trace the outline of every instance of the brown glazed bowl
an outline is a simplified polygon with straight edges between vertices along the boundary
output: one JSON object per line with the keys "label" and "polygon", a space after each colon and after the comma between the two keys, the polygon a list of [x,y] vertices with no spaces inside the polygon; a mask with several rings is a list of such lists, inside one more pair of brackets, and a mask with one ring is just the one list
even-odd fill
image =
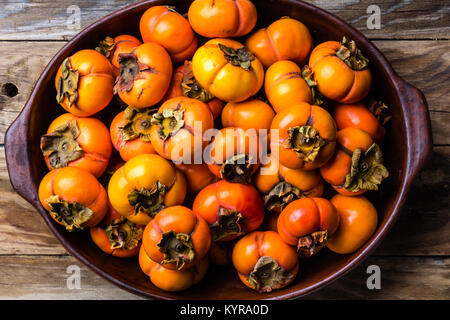
{"label": "brown glazed bowl", "polygon": [[383,182],[380,192],[370,192],[368,196],[376,206],[379,214],[379,225],[374,235],[357,252],[347,255],[337,255],[325,248],[313,259],[301,261],[299,273],[293,284],[283,289],[266,294],[260,294],[247,288],[241,283],[232,267],[212,267],[202,282],[186,291],[177,293],[164,292],[153,286],[139,268],[137,259],[117,259],[100,251],[91,240],[87,231],[69,233],[62,227],[55,223],[39,202],[38,191],[39,182],[47,171],[39,147],[40,136],[46,132],[51,121],[62,112],[55,99],[56,93],[53,81],[58,68],[65,58],[81,49],[94,48],[107,34],[112,36],[128,33],[139,36],[138,24],[141,14],[149,7],[155,5],[175,5],[179,12],[187,12],[190,2],[185,0],[159,0],[138,2],[105,17],[83,30],[61,49],[44,70],[21,113],[7,131],[5,140],[6,158],[12,186],[18,193],[35,207],[58,239],[70,253],[97,273],[120,287],[149,298],[168,299],[293,299],[323,287],[352,270],[376,248],[397,219],[412,181],[429,155],[432,147],[430,123],[426,100],[421,92],[400,78],[380,51],[358,31],[331,14],[314,6],[295,0],[254,0],[259,15],[257,28],[266,26],[283,16],[290,16],[303,22],[311,31],[316,45],[327,40],[342,40],[343,36],[354,39],[366,57],[370,59],[374,80],[373,95],[391,107],[392,119],[387,126],[387,137],[384,147],[385,160],[391,176]]}

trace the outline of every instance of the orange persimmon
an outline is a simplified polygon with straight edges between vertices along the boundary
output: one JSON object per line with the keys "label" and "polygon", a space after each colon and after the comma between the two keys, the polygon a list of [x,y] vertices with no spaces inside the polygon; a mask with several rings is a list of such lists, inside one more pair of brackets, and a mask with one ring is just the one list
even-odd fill
{"label": "orange persimmon", "polygon": [[288,244],[296,247],[300,257],[310,257],[316,254],[327,242],[328,238],[335,233],[339,225],[339,216],[333,204],[329,201],[323,198],[303,198],[291,202],[281,213],[277,222],[277,229],[281,238]]}
{"label": "orange persimmon", "polygon": [[164,47],[168,52],[175,63],[179,63],[191,58],[197,49],[197,39],[187,19],[180,14],[176,12],[174,8],[166,6],[153,6],[146,10],[140,20],[140,32],[144,42],[154,42]]}
{"label": "orange persimmon", "polygon": [[105,190],[93,175],[87,171],[76,167],[64,167],[66,168],[52,170],[44,176],[39,186],[39,199],[44,208],[48,211],[53,219],[69,231],[76,229],[82,229],[86,227],[92,227],[98,224],[104,217],[108,210],[108,198]]}
{"label": "orange persimmon", "polygon": [[[333,155],[336,144],[336,125],[330,114],[323,108],[305,103],[298,103],[282,110],[276,115],[272,122],[271,129],[271,146],[272,154],[276,154],[279,160],[282,165],[292,169],[296,169],[313,170],[320,167],[328,161]],[[278,137],[273,136],[277,131]]]}
{"label": "orange persimmon", "polygon": [[326,245],[333,252],[341,254],[349,254],[354,252],[360,248],[371,237],[375,231],[378,223],[378,217],[376,209],[369,200],[362,196],[352,197],[337,194],[330,200],[337,210],[337,212],[340,217],[340,223],[339,227],[333,236],[328,241]]}
{"label": "orange persimmon", "polygon": [[120,35],[113,38],[108,36],[104,40],[100,42],[96,50],[105,56],[111,63],[116,74],[119,75],[120,67],[118,59],[120,53],[130,53],[133,49],[142,44],[140,40],[133,36],[129,35]]}
{"label": "orange persimmon", "polygon": [[341,43],[334,41],[327,41],[317,46],[312,52],[310,56],[309,65],[314,74],[314,78],[317,83],[317,88],[322,95],[332,100],[342,103],[354,103],[363,100],[369,92],[372,84],[372,77],[371,72],[368,66],[369,62],[367,58],[365,58],[357,47],[354,41],[349,41],[345,37]]}
{"label": "orange persimmon", "polygon": [[158,213],[150,223],[145,227],[143,237],[143,246],[150,259],[162,265],[166,268],[179,270],[184,269],[188,269],[198,263],[201,259],[207,255],[211,241],[211,234],[207,223],[200,217],[194,214],[189,208],[181,206],[173,206],[164,209]]}
{"label": "orange persimmon", "polygon": [[40,145],[47,167],[51,170],[68,166],[73,167],[78,167],[88,171],[98,178],[102,175],[107,168],[112,151],[109,132],[106,126],[99,120],[95,118],[80,118],[69,113],[65,113],[54,120],[50,125],[46,134],[41,137]]}
{"label": "orange persimmon", "polygon": [[195,195],[199,192],[205,187],[213,183],[219,178],[212,174],[207,165],[203,163],[199,164],[185,164],[181,163],[179,164],[175,164],[177,168],[183,172],[186,178],[188,191],[191,195]]}
{"label": "orange persimmon", "polygon": [[291,283],[297,274],[299,267],[297,254],[294,248],[285,243],[281,238],[278,233],[271,231],[255,231],[241,238],[235,245],[232,254],[232,261],[240,279],[247,287],[261,292],[270,292],[275,289],[280,289],[285,287]]}
{"label": "orange persimmon", "polygon": [[268,28],[264,28],[257,31],[248,38],[246,42],[247,47],[258,57],[266,68],[270,67],[271,65],[280,60],[291,60],[301,65],[305,64],[313,46],[313,39],[307,27],[298,20],[287,17],[284,17],[271,24]]}
{"label": "orange persimmon", "polygon": [[337,142],[338,146],[336,152],[329,162],[320,168],[321,174],[325,181],[331,184],[335,190],[342,194],[350,196],[356,196],[362,194],[368,190],[378,190],[378,186],[384,178],[388,178],[389,172],[383,164],[383,155],[380,147],[376,144],[368,133],[360,129],[353,127],[347,127],[337,132]]}
{"label": "orange persimmon", "polygon": [[165,207],[182,204],[186,194],[186,181],[184,175],[168,161],[160,156],[155,154],[142,154],[131,159],[114,173],[109,182],[108,189],[108,193],[111,204],[116,211],[134,223],[145,225],[160,211]]}
{"label": "orange persimmon", "polygon": [[250,0],[194,0],[190,6],[188,13],[189,21],[193,29],[199,34],[208,38],[214,38],[241,37],[249,33],[255,27],[257,20],[257,13],[256,8]]}
{"label": "orange persimmon", "polygon": [[55,85],[57,92],[56,100],[66,111],[81,117],[88,117],[104,109],[110,102],[113,96],[115,74],[112,66],[106,57],[94,50],[87,49],[76,52],[74,55],[65,59],[57,72],[55,80]]}
{"label": "orange persimmon", "polygon": [[253,186],[236,183],[232,183],[222,180],[204,188],[198,194],[194,201],[192,209],[194,213],[201,217],[208,223],[213,241],[227,241],[232,240],[243,234],[256,230],[261,224],[264,218],[264,206],[258,192]]}

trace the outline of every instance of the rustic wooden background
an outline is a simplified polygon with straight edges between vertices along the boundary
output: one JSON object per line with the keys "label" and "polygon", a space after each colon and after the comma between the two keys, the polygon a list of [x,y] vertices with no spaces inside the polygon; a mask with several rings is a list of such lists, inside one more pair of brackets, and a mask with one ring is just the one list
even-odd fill
{"label": "rustic wooden background", "polygon": [[[400,219],[376,252],[352,272],[328,287],[306,297],[326,299],[344,298],[381,299],[450,299],[450,198],[449,194],[450,172],[450,80],[450,9],[449,2],[444,0],[340,0],[336,1],[314,0],[308,1],[334,13],[365,33],[388,58],[399,75],[423,91],[428,101],[433,127],[434,149],[431,159],[415,181]],[[0,271],[0,299],[135,299],[139,298],[107,282],[89,270],[66,252],[53,235],[35,210],[14,192],[10,184],[4,157],[3,141],[5,131],[21,110],[43,68],[57,51],[78,32],[67,27],[68,7],[75,4],[81,8],[81,28],[85,27],[106,14],[135,1],[127,0],[21,0],[0,0]],[[70,290],[66,288],[67,268],[70,264],[81,266],[81,290]],[[368,290],[366,286],[367,267],[374,264],[381,268],[381,290]],[[369,30],[366,25],[367,17],[366,8],[373,3],[381,8],[381,29]],[[14,84],[19,90],[14,97],[12,86],[7,84]]]}

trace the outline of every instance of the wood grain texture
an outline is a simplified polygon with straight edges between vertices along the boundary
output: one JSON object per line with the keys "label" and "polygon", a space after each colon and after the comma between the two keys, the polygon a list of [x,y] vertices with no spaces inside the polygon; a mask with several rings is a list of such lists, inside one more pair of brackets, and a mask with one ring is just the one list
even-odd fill
{"label": "wood grain texture", "polygon": [[[450,83],[450,41],[374,41],[378,48],[383,52],[399,75],[409,82],[423,91],[428,101],[432,119],[432,124],[434,132],[435,144],[444,145],[450,145],[450,137],[447,133],[450,113],[450,97],[447,93],[447,89]],[[5,93],[0,91],[0,144],[3,144],[4,134],[9,125],[15,119],[27,100],[41,72],[57,51],[63,46],[65,42],[2,42],[0,54],[3,58],[0,62],[0,87],[7,83],[12,83],[18,87],[18,95],[9,98]]]}
{"label": "wood grain texture", "polygon": [[[379,0],[375,2],[370,0],[340,0],[336,1],[320,0],[308,0],[307,2],[320,7],[338,16],[360,30],[368,37],[380,39],[448,39],[450,34],[450,28],[446,20],[450,12],[450,8],[445,5],[447,1],[421,0]],[[101,17],[129,4],[139,2],[135,0],[62,0],[58,1],[40,0],[23,1],[19,0],[8,0],[0,16],[0,40],[70,40],[79,30],[73,30],[68,27],[73,13],[69,8],[74,5],[79,6],[81,15],[80,25],[81,29],[89,25]],[[367,26],[367,20],[369,16],[367,12],[368,7],[374,4],[378,5],[381,11],[381,28],[369,30]]]}
{"label": "wood grain texture", "polygon": [[[412,299],[417,298],[419,291],[421,299],[447,299],[450,295],[450,258],[436,258],[410,257],[406,258],[390,257],[388,258],[371,256],[352,272],[323,289],[302,299],[366,299]],[[0,284],[0,299],[140,299],[140,297],[123,290],[104,280],[72,257],[64,255],[65,256],[0,256],[0,267],[2,271],[2,280]],[[381,290],[368,290],[366,284],[368,276],[366,268],[371,265],[378,265],[381,270]],[[81,289],[67,290],[67,279],[69,275],[66,268],[72,264],[80,267]]]}

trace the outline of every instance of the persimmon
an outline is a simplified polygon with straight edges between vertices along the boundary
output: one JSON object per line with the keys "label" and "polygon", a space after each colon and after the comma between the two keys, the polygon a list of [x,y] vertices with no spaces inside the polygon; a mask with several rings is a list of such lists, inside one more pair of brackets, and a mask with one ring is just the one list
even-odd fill
{"label": "persimmon", "polygon": [[43,206],[50,214],[53,219],[69,231],[95,226],[101,221],[108,211],[108,198],[105,190],[93,175],[87,171],[76,167],[65,167],[65,168],[53,170],[46,174],[40,183],[38,192],[40,201]]}
{"label": "persimmon", "polygon": [[331,184],[335,190],[344,195],[355,196],[362,194],[368,190],[378,190],[378,186],[389,174],[387,169],[383,163],[383,155],[380,147],[377,145],[369,134],[362,130],[354,127],[347,127],[337,132],[337,142],[338,146],[336,152],[329,162],[319,169],[325,181]]}
{"label": "persimmon", "polygon": [[139,109],[129,107],[115,116],[110,127],[111,140],[114,147],[120,154],[121,158],[125,161],[127,161],[135,156],[142,154],[154,154],[156,152],[150,141],[150,132],[152,116],[157,110],[149,108]]}
{"label": "persimmon", "polygon": [[261,166],[255,177],[255,184],[259,191],[262,193],[265,207],[269,211],[281,212],[289,203],[295,200],[306,197],[320,197],[324,189],[324,184],[318,171],[308,171],[300,169],[291,169],[280,164],[274,156],[269,156],[267,163]]}
{"label": "persimmon", "polygon": [[285,243],[281,238],[278,233],[271,231],[255,231],[245,236],[238,241],[234,247],[232,254],[232,261],[240,279],[247,287],[262,292],[271,292],[272,290],[284,288],[294,280],[299,268],[297,254],[294,248]]}
{"label": "persimmon", "polygon": [[195,195],[199,192],[205,187],[213,183],[219,178],[212,174],[207,165],[203,163],[199,164],[185,164],[181,163],[176,165],[176,167],[183,172],[186,178],[188,191],[190,194]]}
{"label": "persimmon", "polygon": [[270,67],[274,63],[281,60],[291,60],[303,66],[307,62],[307,58],[313,46],[313,39],[307,27],[298,20],[287,17],[284,17],[271,24],[268,28],[264,28],[257,31],[248,38],[246,42],[247,47],[257,56],[266,68]]}
{"label": "persimmon", "polygon": [[135,37],[131,35],[120,35],[113,38],[108,36],[98,44],[100,45],[95,49],[105,56],[111,63],[116,74],[119,75],[120,67],[118,59],[120,53],[130,53],[133,49],[142,44],[140,40]]}
{"label": "persimmon", "polygon": [[139,264],[143,272],[148,276],[153,285],[165,291],[174,292],[185,290],[201,281],[207,273],[209,262],[209,260],[207,256],[199,261],[197,264],[192,267],[187,269],[177,270],[168,269],[149,258],[142,245],[139,254]]}
{"label": "persimmon", "polygon": [[214,38],[241,37],[249,33],[255,27],[257,20],[257,12],[256,8],[250,0],[217,0],[213,1],[207,0],[194,0],[189,7],[188,15],[189,21],[193,29],[199,34],[208,38]]}
{"label": "persimmon", "polygon": [[251,182],[252,177],[256,172],[260,165],[263,154],[263,144],[256,130],[245,130],[235,127],[228,127],[222,129],[214,136],[210,145],[205,150],[206,163],[213,174],[220,178],[231,182],[235,182],[247,184]]}
{"label": "persimmon", "polygon": [[106,57],[94,50],[86,49],[77,52],[63,61],[57,72],[55,80],[55,85],[57,93],[56,98],[57,102],[68,112],[80,117],[88,117],[104,109],[110,102],[113,96],[113,92],[115,76],[112,66]]}
{"label": "persimmon", "polygon": [[381,102],[373,102],[368,109],[364,103],[346,104],[339,104],[334,107],[333,116],[336,122],[337,128],[339,130],[349,127],[355,127],[365,131],[373,138],[376,143],[380,144],[383,142],[385,134],[385,129],[383,125],[390,119],[390,116],[386,116],[384,112],[388,107]]}
{"label": "persimmon", "polygon": [[140,20],[140,32],[144,42],[154,42],[164,47],[168,52],[175,63],[179,63],[191,58],[197,49],[197,39],[187,19],[177,12],[173,7],[165,6],[153,6],[146,10]]}
{"label": "persimmon", "polygon": [[336,125],[330,114],[323,108],[305,103],[298,103],[282,110],[274,117],[271,127],[271,131],[275,130],[279,133],[277,139],[271,132],[271,146],[272,154],[277,153],[280,163],[284,166],[293,169],[315,170],[325,164],[333,155],[336,144]]}
{"label": "persimmon", "polygon": [[143,232],[143,228],[128,220],[117,212],[110,206],[108,212],[99,225],[90,228],[90,234],[94,243],[104,252],[119,258],[126,258],[134,256],[138,254],[141,242]]}
{"label": "persimmon", "polygon": [[171,84],[162,102],[164,102],[172,98],[178,97],[182,96],[199,100],[207,104],[215,120],[220,115],[224,104],[224,102],[216,98],[209,92],[202,87],[200,85],[195,78],[192,71],[192,63],[189,61],[185,61],[184,65],[178,67],[174,72]]}
{"label": "persimmon", "polygon": [[369,200],[368,200],[363,196],[352,197],[336,194],[330,201],[335,207],[340,218],[340,223],[339,227],[333,236],[328,241],[326,245],[333,252],[341,254],[349,254],[356,251],[372,236],[376,229],[378,222],[378,217],[376,209]]}
{"label": "persimmon", "polygon": [[65,113],[54,120],[50,125],[46,134],[41,137],[40,145],[47,167],[51,170],[68,166],[81,168],[90,172],[96,177],[100,177],[107,168],[112,151],[109,132],[106,126],[100,120],[93,118],[80,118],[69,113]]}
{"label": "persimmon", "polygon": [[181,206],[173,206],[164,209],[158,213],[150,223],[145,227],[143,237],[143,244],[145,251],[151,260],[162,265],[166,268],[179,270],[191,268],[207,255],[211,241],[211,234],[207,223],[200,217],[194,214],[189,208]]}
{"label": "persimmon", "polygon": [[350,41],[344,37],[343,41],[340,43],[336,41],[327,41],[317,46],[312,52],[310,56],[309,65],[313,72],[317,87],[320,93],[324,96],[332,100],[342,103],[354,103],[363,100],[369,92],[372,84],[372,76],[369,67],[369,61],[356,46],[355,41]]}
{"label": "persimmon", "polygon": [[322,103],[320,96],[315,88],[316,84],[312,77],[312,73],[308,66],[304,66],[302,71],[298,65],[291,61],[285,60],[281,60],[270,66],[265,75],[265,91],[268,99],[276,112],[289,107],[297,103],[305,102],[316,105]]}
{"label": "persimmon", "polygon": [[213,241],[227,241],[232,240],[243,234],[256,230],[261,224],[264,218],[264,206],[258,192],[253,186],[236,183],[232,183],[222,180],[204,188],[198,194],[194,201],[192,209],[194,213],[201,217],[208,223]]}
{"label": "persimmon", "polygon": [[314,198],[305,198],[296,200],[292,202],[281,212],[277,222],[277,229],[281,238],[288,244],[296,247],[300,257],[311,257],[320,251],[325,245],[329,237],[333,236],[339,225],[339,216],[333,204],[325,198],[312,197]]}
{"label": "persimmon", "polygon": [[120,67],[120,74],[117,78],[114,88],[114,92],[119,94],[120,99],[126,104],[135,108],[146,108],[154,105],[161,101],[169,87],[172,75],[172,64],[170,56],[164,48],[158,44],[149,42],[141,45],[135,48],[129,53],[122,53],[118,55],[118,60]]}
{"label": "persimmon", "polygon": [[266,130],[269,134],[271,123],[275,115],[273,109],[266,103],[258,99],[251,99],[238,103],[230,103],[226,104],[222,112],[221,118],[223,127],[238,127],[246,130],[250,129],[261,130]]}
{"label": "persimmon", "polygon": [[262,86],[264,81],[264,70],[260,61],[242,44],[234,40],[228,39],[214,39],[209,41],[203,46],[198,49],[193,57],[192,64],[193,73],[199,84],[220,100],[228,102],[240,102],[245,100],[256,94]]}
{"label": "persimmon", "polygon": [[198,100],[185,97],[177,97],[166,101],[152,117],[150,132],[150,139],[153,146],[159,155],[176,162],[192,163],[197,157],[202,155],[203,149],[209,142],[203,140],[203,134],[208,130],[214,128],[214,120],[211,112],[207,105]]}
{"label": "persimmon", "polygon": [[108,194],[112,207],[120,214],[124,216],[129,220],[138,224],[145,225],[160,211],[166,207],[182,204],[186,194],[186,181],[184,175],[178,170],[168,161],[160,156],[155,154],[143,154],[135,157],[126,162],[126,164],[118,169],[111,178],[108,187]]}

